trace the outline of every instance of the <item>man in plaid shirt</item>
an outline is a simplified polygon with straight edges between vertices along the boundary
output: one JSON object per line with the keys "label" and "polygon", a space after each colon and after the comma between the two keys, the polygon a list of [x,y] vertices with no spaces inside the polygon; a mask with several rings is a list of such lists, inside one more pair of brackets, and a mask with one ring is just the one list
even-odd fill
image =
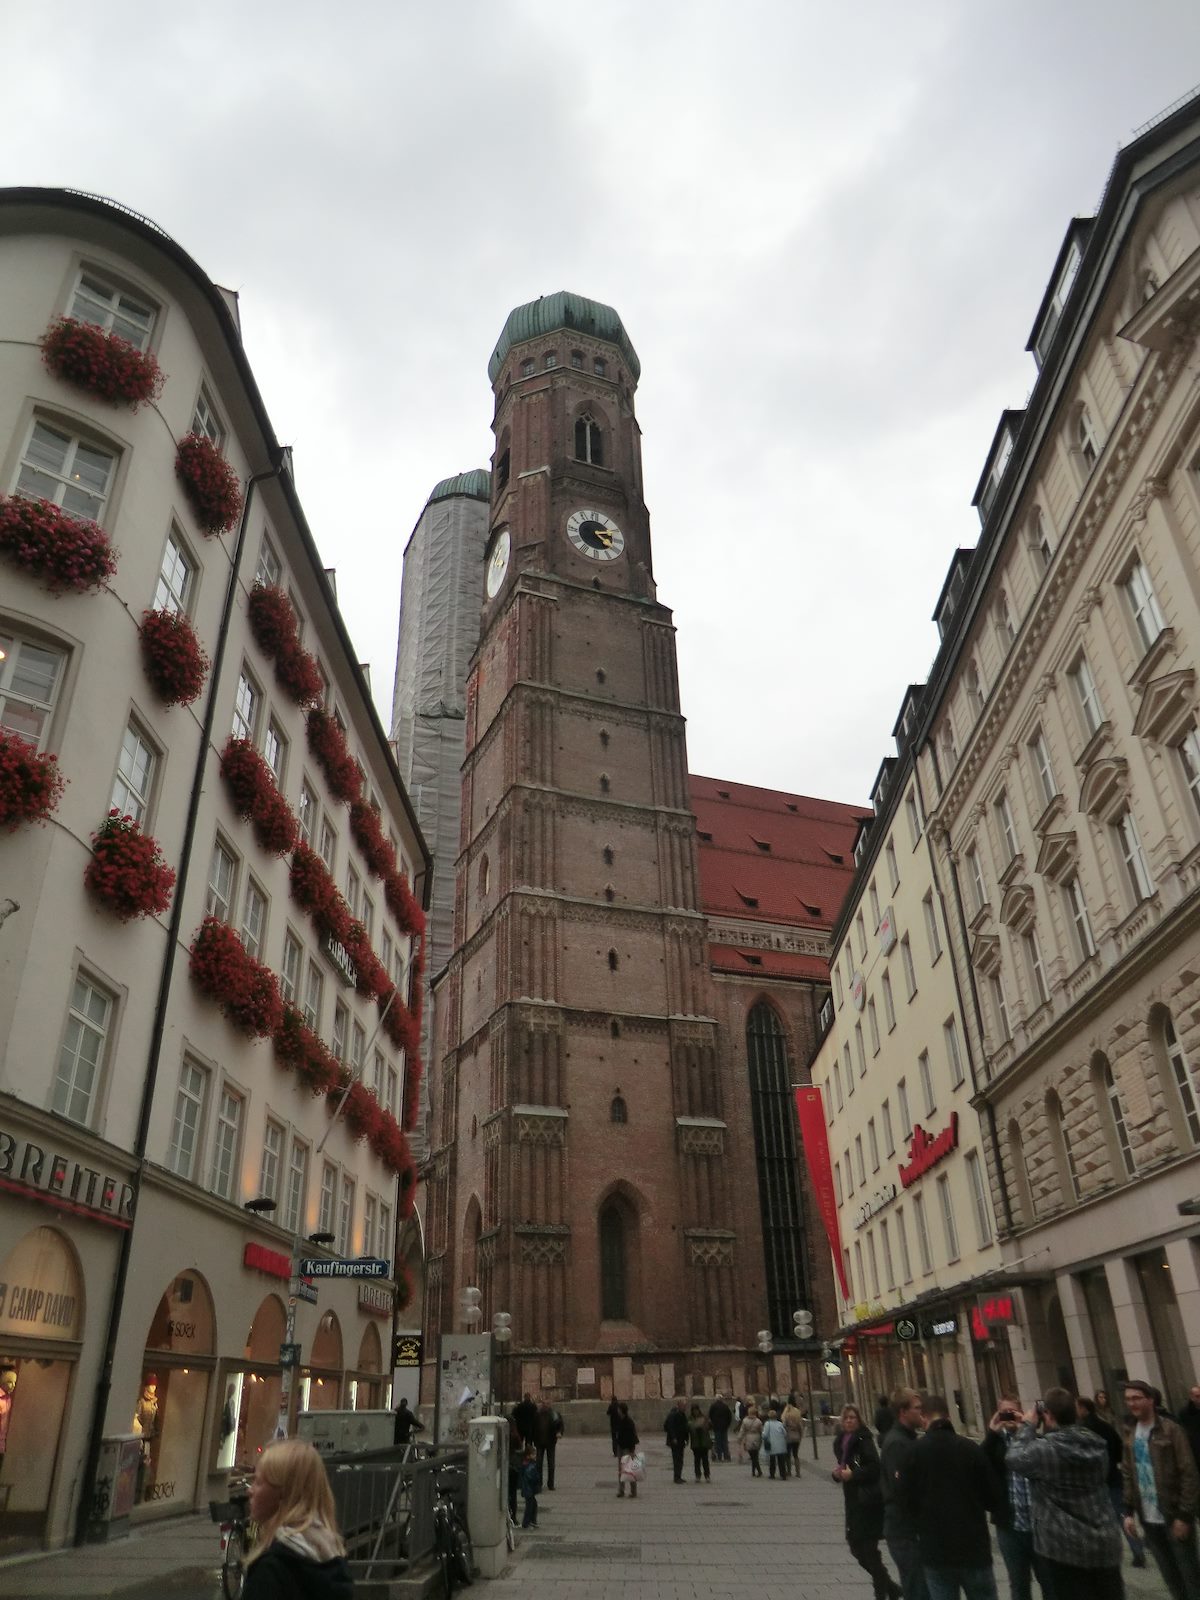
{"label": "man in plaid shirt", "polygon": [[1035,1554],[1045,1563],[1056,1600],[1123,1600],[1124,1588],[1120,1572],[1121,1536],[1107,1488],[1109,1461],[1107,1445],[1099,1435],[1078,1425],[1074,1397],[1064,1388],[1053,1388],[1025,1414],[1024,1425],[1011,1441],[1005,1458],[1005,1468],[1029,1480],[1032,1490],[1032,1529]]}

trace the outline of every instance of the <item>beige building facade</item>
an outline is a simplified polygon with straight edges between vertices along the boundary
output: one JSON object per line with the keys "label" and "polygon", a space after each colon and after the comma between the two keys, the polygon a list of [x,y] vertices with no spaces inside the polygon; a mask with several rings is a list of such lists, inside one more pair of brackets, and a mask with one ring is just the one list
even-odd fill
{"label": "beige building facade", "polygon": [[[293,1408],[386,1406],[396,1301],[395,1236],[416,1181],[403,1135],[419,1063],[409,1056],[427,854],[360,667],[241,345],[237,303],[156,226],[110,202],[57,190],[2,190],[0,203],[0,809],[0,1167],[0,1365],[12,1394],[0,1480],[0,1550],[61,1543],[114,1517],[144,1520],[204,1505],[276,1432],[289,1379]],[[112,808],[153,841],[176,879],[165,904],[121,920],[92,877],[93,837]],[[187,652],[175,644],[152,672],[145,613],[190,632],[209,664],[193,699],[168,704],[161,685]],[[379,1257],[380,1280],[302,1280],[295,1270],[301,1257]],[[43,360],[42,339],[65,316],[92,354],[75,367]],[[39,825],[30,808],[30,770],[52,756],[66,785]],[[136,407],[115,390],[150,357],[163,376]],[[83,548],[112,553],[99,584],[76,585]],[[191,436],[210,477],[185,489],[180,441]],[[350,1073],[361,1080],[344,1116],[332,1121],[332,1094]],[[55,533],[23,544],[14,532],[30,514]],[[229,778],[229,740],[239,741],[244,789]],[[272,597],[271,628],[256,609],[260,590]],[[299,893],[302,864],[318,890]]]}

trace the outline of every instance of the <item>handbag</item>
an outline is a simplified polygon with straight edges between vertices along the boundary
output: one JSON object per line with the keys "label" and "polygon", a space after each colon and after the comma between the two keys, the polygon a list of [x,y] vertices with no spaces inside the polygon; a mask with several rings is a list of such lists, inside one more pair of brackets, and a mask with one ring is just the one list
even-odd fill
{"label": "handbag", "polygon": [[643,1453],[638,1451],[620,1456],[619,1474],[622,1479],[634,1482],[642,1482],[645,1477],[645,1458]]}

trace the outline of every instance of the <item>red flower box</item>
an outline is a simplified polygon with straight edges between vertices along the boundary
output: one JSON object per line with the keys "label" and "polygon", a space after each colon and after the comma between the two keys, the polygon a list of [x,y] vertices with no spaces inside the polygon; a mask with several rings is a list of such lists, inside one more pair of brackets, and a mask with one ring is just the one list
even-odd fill
{"label": "red flower box", "polygon": [[[398,994],[382,1020],[383,1030],[394,1046],[405,1051],[410,1058],[415,1058],[420,1052],[420,1023]],[[381,1014],[391,989],[376,1001]]]}
{"label": "red flower box", "polygon": [[264,654],[273,660],[276,680],[293,701],[303,709],[320,701],[324,686],[316,659],[301,647],[294,609],[287,595],[280,589],[256,584],[251,591],[248,603],[248,620],[255,638]]}
{"label": "red flower box", "polygon": [[70,317],[60,317],[53,322],[41,340],[44,364],[57,377],[112,403],[128,403],[135,412],[139,405],[158,398],[164,384],[164,376],[153,354],[141,350],[116,334]]}
{"label": "red flower box", "polygon": [[394,871],[385,879],[384,886],[387,903],[402,931],[414,936],[422,935],[425,928],[425,916],[411,889],[405,876],[398,871]]}
{"label": "red flower box", "polygon": [[377,999],[391,988],[389,975],[371,946],[362,922],[351,920],[343,942],[355,965],[357,975],[356,988],[359,994]]}
{"label": "red flower box", "polygon": [[307,715],[307,741],[314,756],[323,768],[331,793],[341,801],[349,805],[360,796],[361,778],[357,767],[348,750],[343,732],[335,719],[321,708],[312,708]]}
{"label": "red flower box", "polygon": [[39,753],[31,743],[13,732],[0,728],[0,829],[12,832],[24,823],[45,824],[56,808],[66,784],[59,770],[57,757],[50,753]]}
{"label": "red flower box", "polygon": [[346,902],[338,890],[321,857],[304,843],[299,843],[293,853],[290,871],[291,894],[299,906],[309,914],[320,933],[332,937],[349,949],[352,921]]}
{"label": "red flower box", "polygon": [[341,1081],[342,1067],[322,1040],[307,1026],[300,1011],[290,1004],[284,1004],[281,1024],[274,1037],[273,1046],[275,1057],[279,1064],[294,1071],[313,1096],[331,1093]]}
{"label": "red flower box", "polygon": [[375,877],[385,881],[396,872],[396,854],[390,840],[385,836],[378,812],[360,797],[350,805],[351,831],[362,852],[369,869]]}
{"label": "red flower box", "polygon": [[116,571],[118,555],[107,535],[94,521],[72,517],[50,502],[13,495],[0,502],[0,555],[34,577],[42,580],[51,593],[98,591]]}
{"label": "red flower box", "polygon": [[260,845],[269,853],[280,856],[288,854],[296,845],[298,826],[289,806],[276,787],[273,774],[266,762],[250,742],[231,738],[227,743],[221,759],[221,773],[235,809],[241,817],[250,821]]}
{"label": "red flower box", "polygon": [[211,537],[231,530],[237,521],[243,502],[241,486],[233,468],[207,436],[199,433],[190,433],[180,440],[177,449],[176,474],[183,484],[202,532]]}
{"label": "red flower box", "polygon": [[186,614],[169,610],[146,610],[139,631],[144,672],[156,692],[166,706],[190,704],[200,695],[211,664]]}
{"label": "red flower box", "polygon": [[272,1036],[280,1030],[283,1020],[283,1008],[277,981],[273,972],[248,954],[234,931],[216,918],[207,915],[196,936],[190,953],[190,974],[199,989],[218,1004],[229,1021],[250,1038]]}
{"label": "red flower box", "polygon": [[[351,1083],[342,1114],[343,1119],[355,1142],[369,1141],[375,1148],[383,1132],[383,1118],[385,1113],[361,1079],[357,1079]],[[328,1098],[329,1108],[334,1111],[343,1091],[343,1087],[331,1092]]]}
{"label": "red flower box", "polygon": [[93,856],[85,871],[85,886],[102,904],[123,922],[138,917],[163,914],[169,907],[177,873],[165,863],[158,841],[142,832],[140,827],[130,816],[123,816],[114,808],[92,837]]}

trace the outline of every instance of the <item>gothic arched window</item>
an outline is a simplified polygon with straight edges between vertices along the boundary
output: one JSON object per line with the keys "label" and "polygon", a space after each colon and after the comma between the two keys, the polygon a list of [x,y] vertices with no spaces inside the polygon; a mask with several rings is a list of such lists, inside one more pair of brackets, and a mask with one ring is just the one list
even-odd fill
{"label": "gothic arched window", "polygon": [[617,1124],[624,1124],[628,1122],[628,1115],[627,1104],[624,1098],[618,1094],[612,1099],[610,1107],[610,1122]]}
{"label": "gothic arched window", "polygon": [[599,425],[590,413],[586,413],[577,419],[575,426],[575,458],[595,465],[603,465],[602,435]]}
{"label": "gothic arched window", "polygon": [[808,1306],[807,1255],[795,1131],[795,1113],[786,1041],[777,1012],[768,1003],[759,1001],[748,1014],[746,1035],[749,1080],[765,1258],[769,1323],[773,1333],[789,1337],[794,1311]]}
{"label": "gothic arched window", "polygon": [[605,1320],[625,1320],[627,1316],[626,1234],[625,1221],[619,1208],[611,1203],[602,1212],[599,1220],[601,1283],[601,1317]]}

